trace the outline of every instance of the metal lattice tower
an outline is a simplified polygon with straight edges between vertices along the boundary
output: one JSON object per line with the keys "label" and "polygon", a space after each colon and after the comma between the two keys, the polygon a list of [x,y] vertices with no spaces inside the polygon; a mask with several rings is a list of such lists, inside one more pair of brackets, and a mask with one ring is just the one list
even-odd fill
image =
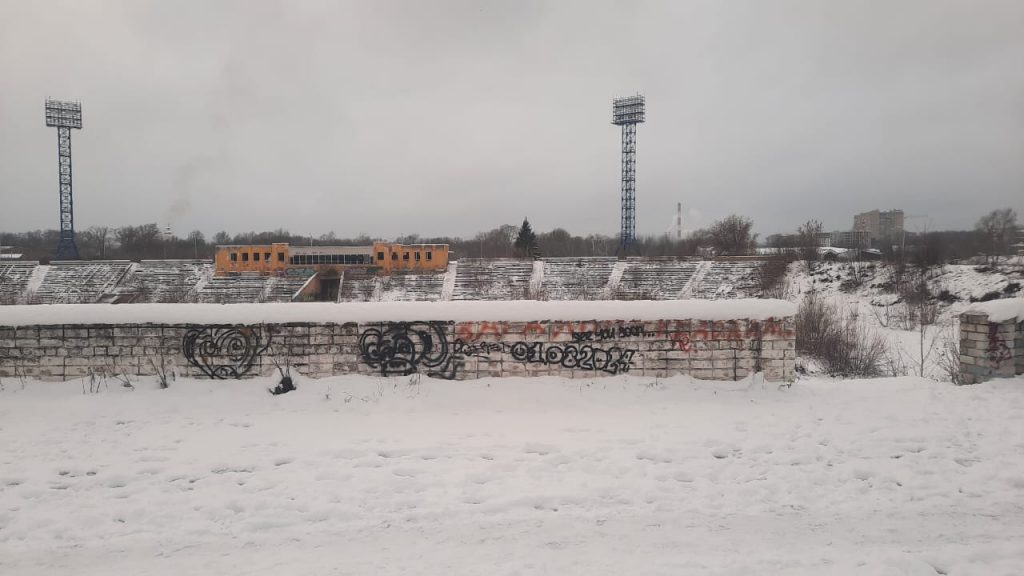
{"label": "metal lattice tower", "polygon": [[55,260],[75,260],[80,259],[74,236],[71,147],[71,129],[82,129],[81,103],[76,102],[65,102],[48,99],[45,104],[46,126],[57,127],[58,146],[60,220],[60,236],[55,255]]}
{"label": "metal lattice tower", "polygon": [[620,240],[622,249],[627,249],[634,243],[636,228],[635,200],[636,144],[636,124],[645,122],[645,98],[641,95],[613,99],[613,115],[612,124],[622,126],[621,194],[621,223]]}

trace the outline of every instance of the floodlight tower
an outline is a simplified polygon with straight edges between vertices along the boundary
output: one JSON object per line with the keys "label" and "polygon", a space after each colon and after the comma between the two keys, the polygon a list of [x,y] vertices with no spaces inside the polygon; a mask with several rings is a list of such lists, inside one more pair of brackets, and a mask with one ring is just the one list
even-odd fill
{"label": "floodlight tower", "polygon": [[635,167],[636,125],[645,121],[645,96],[639,95],[613,99],[613,115],[612,124],[622,126],[621,195],[621,227],[620,240],[622,249],[627,249],[633,244],[635,237],[636,220],[635,215]]}
{"label": "floodlight tower", "polygon": [[56,249],[55,260],[79,260],[79,254],[74,237],[72,182],[71,142],[70,129],[82,129],[82,119],[81,104],[77,102],[66,102],[47,99],[45,106],[46,126],[57,128],[58,140],[60,220],[60,238]]}

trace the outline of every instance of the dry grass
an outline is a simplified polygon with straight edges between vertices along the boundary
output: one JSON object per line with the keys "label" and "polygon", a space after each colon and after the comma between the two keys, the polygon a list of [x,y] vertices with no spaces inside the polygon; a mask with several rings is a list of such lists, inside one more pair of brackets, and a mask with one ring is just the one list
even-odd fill
{"label": "dry grass", "polygon": [[811,292],[805,298],[801,304],[796,317],[797,350],[822,361],[831,375],[868,377],[882,375],[888,344],[883,337],[870,330],[854,313],[843,311]]}

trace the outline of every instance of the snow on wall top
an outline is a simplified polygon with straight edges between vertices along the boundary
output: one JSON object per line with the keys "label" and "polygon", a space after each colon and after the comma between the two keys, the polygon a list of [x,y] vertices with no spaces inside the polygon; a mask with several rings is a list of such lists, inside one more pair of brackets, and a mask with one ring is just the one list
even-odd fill
{"label": "snow on wall top", "polygon": [[482,321],[597,320],[719,320],[742,319],[761,320],[791,316],[796,313],[796,305],[782,300],[762,299],[744,299],[713,301],[695,300],[636,301],[489,301],[309,303],[208,304],[129,304],[121,305],[65,304],[0,306],[0,326],[76,324],[246,324],[299,322],[320,323],[411,321]]}
{"label": "snow on wall top", "polygon": [[1007,299],[997,300],[987,302],[974,304],[965,311],[965,314],[983,314],[988,316],[990,322],[996,322],[998,323],[1013,319],[1017,321],[1024,321],[1024,298]]}

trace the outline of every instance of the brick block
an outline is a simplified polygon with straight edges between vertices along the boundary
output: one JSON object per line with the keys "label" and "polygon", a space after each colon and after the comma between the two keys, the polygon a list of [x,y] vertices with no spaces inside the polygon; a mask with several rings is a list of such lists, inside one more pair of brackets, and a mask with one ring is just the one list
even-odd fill
{"label": "brick block", "polygon": [[113,338],[114,334],[113,328],[109,327],[101,327],[91,326],[87,328],[89,338]]}

